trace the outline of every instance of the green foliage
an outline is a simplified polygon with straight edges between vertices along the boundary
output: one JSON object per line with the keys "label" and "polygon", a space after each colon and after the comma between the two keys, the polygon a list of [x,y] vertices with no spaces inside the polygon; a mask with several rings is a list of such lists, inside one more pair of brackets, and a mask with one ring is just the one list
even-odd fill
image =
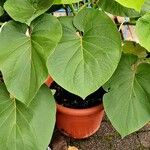
{"label": "green foliage", "polygon": [[147,12],[150,12],[150,0],[145,0],[143,5],[142,8],[141,13],[144,14]]}
{"label": "green foliage", "polygon": [[150,10],[150,2],[149,0],[145,0],[143,5],[142,6],[141,11],[139,12],[132,8],[129,8],[122,5],[116,1],[114,0],[101,0],[97,2],[98,7],[107,12],[114,15],[119,16],[128,17],[132,18],[139,17],[146,13],[147,12],[149,12]]}
{"label": "green foliage", "polygon": [[0,149],[3,150],[22,150],[20,149],[27,150],[42,150],[46,149],[47,145],[49,144],[50,136],[52,135],[54,126],[55,124],[55,105],[54,100],[49,89],[43,86],[38,92],[34,99],[27,106],[19,101],[9,94],[4,84],[0,84],[0,134]]}
{"label": "green foliage", "polygon": [[99,0],[97,4],[98,6],[99,7],[105,11],[110,13],[114,15],[120,16],[135,17],[139,17],[140,15],[141,14],[133,9],[129,8],[128,8],[124,6],[123,6],[119,3],[114,0]]}
{"label": "green foliage", "polygon": [[[76,17],[65,17],[59,18],[63,28],[63,34],[62,38],[60,42],[52,54],[49,58],[48,62],[48,66],[49,72],[54,80],[64,88],[71,92],[84,98],[95,91],[107,81],[112,75],[116,68],[120,58],[121,42],[119,34],[116,28],[110,18],[102,12],[98,10],[90,9],[84,9],[78,13]],[[109,43],[107,45],[104,43]]]}
{"label": "green foliage", "polygon": [[68,4],[77,3],[83,0],[55,0],[54,3],[55,4]]}
{"label": "green foliage", "polygon": [[0,5],[0,15],[1,17],[4,13],[4,11],[2,7]]}
{"label": "green foliage", "polygon": [[7,12],[13,19],[22,23],[27,23],[25,24],[30,25],[31,22],[36,18],[48,10],[52,5],[54,1],[55,0],[29,0],[31,1],[27,0],[7,0],[4,6],[4,7]]}
{"label": "green foliage", "polygon": [[[47,77],[49,73],[57,83],[67,90],[83,98],[96,91],[102,84],[108,92],[104,97],[104,104],[105,110],[113,125],[123,137],[137,130],[150,121],[150,92],[149,88],[150,82],[150,62],[149,58],[150,46],[150,0],[140,0],[136,1],[130,0],[105,0],[87,1],[81,9],[79,2],[80,0],[1,0],[0,5],[0,101],[0,150],[45,150],[51,138],[55,122],[55,114],[56,108],[53,97],[48,89],[42,85]],[[115,15],[131,17],[138,17],[130,19],[130,21],[140,18],[137,22],[136,29],[139,40],[139,44],[131,41],[122,42],[119,33],[115,24],[104,11]],[[47,13],[53,12],[59,8],[63,7],[67,11],[69,6],[75,16],[69,16],[57,18]],[[55,6],[52,4],[64,4]],[[90,6],[94,8],[85,8]],[[123,53],[121,58],[121,50]]]}
{"label": "green foliage", "polygon": [[17,23],[12,21],[8,23],[1,29],[0,40],[0,66],[3,76],[4,80],[9,92],[19,100],[25,103],[29,103],[33,98],[37,92],[40,87],[48,76],[46,65],[47,58],[51,52],[56,46],[61,36],[61,28],[60,24],[56,18],[50,15],[45,14],[34,21],[31,25],[30,29],[24,24]]}
{"label": "green foliage", "polygon": [[122,136],[123,137],[139,129],[144,126],[144,125],[150,121],[150,87],[149,89],[150,81],[150,66],[149,61],[143,60],[138,59],[137,56],[131,55],[123,55],[116,71],[105,87],[108,91],[108,92],[104,97],[104,105],[107,115],[111,121],[113,125]]}
{"label": "green foliage", "polygon": [[144,47],[150,52],[150,35],[149,37],[150,31],[150,13],[146,13],[143,17],[138,20],[136,28],[137,34],[139,38],[140,44]]}
{"label": "green foliage", "polygon": [[147,53],[145,48],[141,47],[140,45],[135,42],[131,41],[125,41],[123,47],[123,52],[127,54],[133,54],[139,57],[139,58],[143,58],[147,57]]}
{"label": "green foliage", "polygon": [[143,3],[144,5],[144,0],[135,0],[137,1],[129,0],[115,0],[124,6],[127,7],[132,8],[138,11],[140,11],[142,7]]}

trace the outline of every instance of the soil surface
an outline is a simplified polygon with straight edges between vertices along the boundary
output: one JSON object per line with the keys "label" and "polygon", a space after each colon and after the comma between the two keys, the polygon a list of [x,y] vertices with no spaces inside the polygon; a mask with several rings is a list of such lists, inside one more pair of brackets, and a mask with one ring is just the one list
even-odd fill
{"label": "soil surface", "polygon": [[57,103],[62,105],[66,107],[73,108],[89,108],[97,105],[102,103],[102,98],[105,93],[106,92],[102,89],[104,88],[99,88],[98,90],[87,97],[83,100],[82,98],[67,91],[58,85],[57,83],[53,82],[50,88],[56,91],[54,95],[55,99]]}

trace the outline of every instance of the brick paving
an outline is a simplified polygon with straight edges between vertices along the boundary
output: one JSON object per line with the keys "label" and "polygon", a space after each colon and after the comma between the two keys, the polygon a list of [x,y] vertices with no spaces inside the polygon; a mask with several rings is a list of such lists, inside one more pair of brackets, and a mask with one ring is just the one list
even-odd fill
{"label": "brick paving", "polygon": [[74,146],[78,148],[80,150],[150,150],[150,124],[148,124],[137,132],[134,133],[128,136],[123,139],[120,136],[117,132],[112,126],[107,117],[104,117],[103,121],[99,130],[92,136],[86,139],[82,140],[77,140],[70,138],[67,137],[63,135],[58,131],[57,130],[54,132],[54,136],[52,142],[50,146],[52,150],[67,150],[68,148],[68,146]]}

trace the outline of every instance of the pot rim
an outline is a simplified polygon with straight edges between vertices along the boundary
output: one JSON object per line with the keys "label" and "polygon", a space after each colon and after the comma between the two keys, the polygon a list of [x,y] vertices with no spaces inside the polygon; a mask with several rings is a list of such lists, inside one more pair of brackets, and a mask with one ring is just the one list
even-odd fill
{"label": "pot rim", "polygon": [[94,114],[92,113],[97,113],[104,110],[103,105],[104,104],[100,104],[96,106],[89,108],[83,108],[85,109],[79,108],[80,109],[72,108],[64,107],[63,105],[57,104],[56,103],[57,107],[57,111],[68,115],[77,116],[86,116]]}

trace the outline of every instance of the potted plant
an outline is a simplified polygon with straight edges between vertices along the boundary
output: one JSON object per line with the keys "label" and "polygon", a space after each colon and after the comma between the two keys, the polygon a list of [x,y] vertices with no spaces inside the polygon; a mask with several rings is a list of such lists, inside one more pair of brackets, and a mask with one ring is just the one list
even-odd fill
{"label": "potted plant", "polygon": [[[100,18],[99,11],[91,9],[83,9],[78,12],[74,17],[70,18],[70,24],[68,17],[63,17],[59,18],[62,25],[63,31],[62,37],[60,41],[54,51],[50,56],[48,60],[48,66],[49,72],[57,83],[72,93],[78,95],[84,99],[88,95],[94,91],[94,86],[98,84],[98,87],[103,86],[107,92],[104,97],[104,107],[107,114],[112,123],[122,136],[123,137],[133,132],[142,127],[145,123],[149,122],[150,118],[148,109],[145,108],[145,106],[141,105],[140,108],[145,114],[144,118],[137,113],[139,112],[131,113],[131,117],[127,117],[130,110],[134,112],[132,107],[138,104],[132,104],[131,101],[136,100],[133,98],[137,97],[133,91],[133,84],[135,79],[134,72],[137,76],[136,69],[136,64],[141,65],[140,60],[144,64],[148,62],[146,56],[147,58],[147,50],[143,48],[136,43],[131,41],[129,42],[123,42],[122,49],[119,44],[121,43],[120,39],[118,35],[114,26],[109,27],[105,28],[104,26],[108,23],[103,24],[103,30],[99,27],[103,21],[103,11]],[[145,3],[142,9],[141,13],[132,9],[127,8],[116,2],[112,4],[119,8],[119,12],[115,9],[107,7],[107,10],[104,4],[108,4],[108,1],[98,1],[97,3],[93,3],[93,7],[96,8],[100,7],[108,12],[116,13],[116,14],[125,16],[126,14],[133,17],[139,17],[146,13],[145,8],[147,1]],[[110,68],[113,69],[112,65],[116,60],[118,65],[117,69],[113,72],[113,76],[104,84],[99,81],[107,76],[101,73],[109,74]],[[71,119],[67,122],[67,117],[56,117],[61,119],[65,118],[67,125],[63,126],[62,121],[57,120],[57,125],[60,130],[66,134],[67,126],[70,126]],[[62,106],[58,106],[58,116],[63,112],[64,114],[64,110],[61,110]],[[105,52],[110,54],[109,51],[113,55],[113,51],[116,56],[110,56],[104,54]],[[132,120],[128,122],[131,118],[138,118],[133,124]],[[100,49],[97,53],[98,48],[104,50],[103,54],[100,54]],[[102,65],[107,71],[103,73]],[[101,77],[97,74],[99,69],[101,75]],[[68,131],[67,134],[72,135],[71,131]],[[107,29],[112,29],[110,34]],[[109,18],[109,26],[112,23]],[[120,92],[118,92],[118,88],[122,88]],[[94,83],[94,81],[98,81],[100,83]],[[115,35],[116,36],[111,38],[111,35]],[[106,58],[103,59],[101,57],[102,55]],[[127,106],[131,107],[129,111]],[[121,61],[117,61],[117,57]],[[100,68],[99,68],[97,64],[100,64]],[[130,72],[130,76],[126,75]],[[122,93],[126,93],[124,97]],[[111,45],[106,45],[107,42]],[[131,87],[128,90],[128,85]],[[122,110],[122,113],[117,113]],[[127,124],[130,127],[126,128]],[[105,22],[107,19],[104,17]],[[113,48],[114,45],[117,48]],[[121,55],[121,49],[123,50]],[[127,66],[127,68],[124,73],[124,71]],[[65,112],[68,112],[67,108]],[[116,49],[115,53],[113,50]],[[122,8],[122,13],[120,10]],[[130,61],[133,59],[132,63]],[[126,60],[128,62],[123,62]],[[121,65],[126,65],[126,67]],[[109,35],[109,38],[106,36]],[[103,45],[103,48],[100,47]],[[112,30],[114,33],[112,34]],[[109,64],[109,60],[111,63]],[[92,89],[93,91],[89,91]],[[75,130],[74,128],[71,130]],[[76,137],[75,135],[72,137]],[[103,41],[105,44],[104,46]]]}
{"label": "potted plant", "polygon": [[[0,150],[11,149],[26,149],[30,150],[37,149],[41,150],[46,149],[54,129],[56,112],[56,107],[54,99],[48,87],[43,84],[49,74],[58,84],[66,90],[84,99],[89,95],[96,91],[102,86],[107,92],[104,96],[103,103],[106,113],[113,125],[123,137],[137,130],[150,121],[150,94],[149,85],[150,81],[149,77],[150,69],[148,52],[150,51],[149,39],[148,35],[149,31],[149,0],[142,0],[134,2],[122,0],[110,1],[108,0],[86,1],[83,6],[79,7],[78,0],[41,0],[32,1],[18,0],[2,0],[0,3],[0,26],[0,70],[2,74],[2,80],[0,84]],[[117,15],[140,18],[136,24],[137,34],[139,38],[139,45],[132,42],[128,42],[124,44],[118,31],[116,25],[105,12],[108,12]],[[51,8],[55,4],[60,4],[70,9],[74,15],[57,18],[50,14]]]}
{"label": "potted plant", "polygon": [[4,11],[4,14],[0,18],[1,23],[0,36],[0,70],[2,74],[4,82],[0,83],[0,127],[1,132],[0,139],[0,149],[14,149],[12,150],[21,149],[35,150],[34,149],[42,150],[46,149],[48,145],[52,135],[55,123],[56,107],[54,99],[49,88],[44,85],[43,84],[46,79],[48,75],[46,64],[47,59],[49,55],[53,50],[57,44],[61,37],[62,29],[60,24],[56,17],[45,13],[53,4],[55,2],[53,0],[47,1],[17,1],[5,0],[0,2],[0,4]]}
{"label": "potted plant", "polygon": [[81,139],[86,138],[94,134],[99,128],[103,117],[104,111],[102,104],[102,98],[105,92],[102,88],[100,88],[95,92],[90,95],[83,100],[82,98],[67,91],[54,82],[53,82],[50,88],[54,90],[55,90],[54,98],[55,98],[57,105],[56,125],[59,130],[59,131],[68,136],[77,139]]}
{"label": "potted plant", "polygon": [[[121,52],[121,41],[119,33],[116,26],[106,14],[98,10],[91,8],[84,8],[77,14],[75,14],[75,10],[73,11],[75,16],[65,17],[60,17],[59,20],[62,26],[63,32],[62,37],[60,41],[55,49],[48,59],[47,65],[50,73],[54,80],[66,89],[71,92],[81,97],[82,97],[82,101],[91,93],[95,91],[107,81],[111,76],[115,70],[119,61]],[[83,109],[75,109],[67,108],[57,103],[57,120],[56,124],[60,131],[74,138],[85,138],[91,135],[97,131],[100,125],[103,115],[103,109],[102,105],[97,105],[91,108]],[[101,43],[105,40],[112,43],[111,47]],[[114,57],[114,62],[113,64],[109,57]],[[56,69],[56,68],[61,71],[56,76]],[[104,31],[102,30],[105,25],[106,29]],[[105,32],[110,33],[108,37]],[[74,97],[71,101],[78,99]],[[96,52],[92,53],[92,48]],[[102,63],[107,64],[103,66]],[[101,78],[98,79],[100,74]],[[92,126],[90,123],[92,120]],[[85,64],[85,69],[83,68]],[[98,97],[99,99],[102,97]],[[102,61],[105,60],[105,62]],[[66,87],[63,86],[66,85]]]}
{"label": "potted plant", "polygon": [[45,81],[45,83],[49,88],[51,84],[52,84],[53,80],[51,76],[49,75]]}

